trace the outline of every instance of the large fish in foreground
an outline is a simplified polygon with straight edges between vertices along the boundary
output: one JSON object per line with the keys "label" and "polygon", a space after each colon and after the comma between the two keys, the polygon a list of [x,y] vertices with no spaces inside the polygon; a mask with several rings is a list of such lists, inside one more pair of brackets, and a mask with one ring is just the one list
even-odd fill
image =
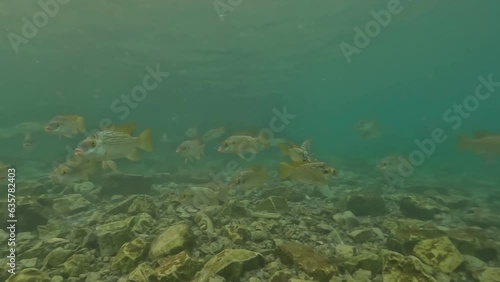
{"label": "large fish in foreground", "polygon": [[[135,161],[140,159],[139,149],[150,152],[153,150],[152,139],[152,133],[150,129],[147,129],[140,133],[136,138],[131,135],[131,130],[124,130],[117,127],[97,132],[80,142],[74,152],[75,155],[84,157],[86,159],[99,161],[103,161],[103,168],[106,169],[108,167],[117,173],[117,168],[115,163],[112,160],[124,158]],[[129,128],[133,128],[136,126],[132,126]]]}

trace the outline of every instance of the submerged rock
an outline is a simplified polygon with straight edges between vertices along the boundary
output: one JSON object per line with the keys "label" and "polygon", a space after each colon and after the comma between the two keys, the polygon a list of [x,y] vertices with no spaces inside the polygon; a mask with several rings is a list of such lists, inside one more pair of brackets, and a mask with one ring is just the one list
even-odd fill
{"label": "submerged rock", "polygon": [[154,260],[164,256],[175,254],[185,249],[190,245],[192,237],[189,227],[185,224],[179,224],[170,227],[162,233],[152,242],[151,247],[149,254],[149,258]]}
{"label": "submerged rock", "polygon": [[45,273],[35,268],[27,268],[9,277],[6,281],[7,282],[27,282],[31,281],[42,282],[49,282],[51,281],[48,275]]}
{"label": "submerged rock", "polygon": [[139,264],[127,277],[126,281],[131,282],[143,282],[154,281],[153,278],[155,276],[155,272],[146,262]]}
{"label": "submerged rock", "polygon": [[280,240],[275,240],[276,250],[278,256],[284,264],[296,266],[303,271],[312,277],[320,281],[327,281],[334,275],[338,274],[338,267],[322,255],[318,253],[312,248],[298,243]]}
{"label": "submerged rock", "polygon": [[56,267],[62,264],[72,255],[72,251],[63,249],[62,247],[58,247],[50,252],[45,258],[42,264],[44,269],[45,268],[51,268]]}
{"label": "submerged rock", "polygon": [[61,273],[62,273],[66,276],[74,277],[78,277],[81,274],[83,274],[91,271],[91,264],[92,260],[91,259],[88,255],[82,254],[76,254],[68,258],[68,259],[62,266],[62,268]]}
{"label": "submerged rock", "polygon": [[463,261],[463,257],[450,240],[446,237],[441,237],[437,238],[424,240],[420,242],[414,247],[414,254],[424,262],[440,270],[445,273],[450,273],[454,271]]}
{"label": "submerged rock", "polygon": [[131,272],[138,262],[143,256],[143,255],[147,253],[147,243],[144,239],[139,237],[132,241],[126,243],[122,245],[117,254],[112,261],[111,267],[115,269],[119,270],[123,272]]}
{"label": "submerged rock", "polygon": [[422,197],[418,196],[404,196],[400,201],[400,209],[403,214],[408,217],[417,219],[426,220],[433,219],[435,215],[442,213],[449,212],[448,208],[429,198]]}
{"label": "submerged rock", "polygon": [[128,213],[132,215],[136,215],[141,213],[145,213],[148,214],[153,217],[156,217],[158,210],[158,208],[156,204],[151,196],[144,195],[140,195],[136,197],[135,197],[128,208]]}
{"label": "submerged rock", "polygon": [[287,213],[289,208],[287,202],[286,198],[275,196],[271,196],[266,199],[261,201],[256,204],[255,210],[261,212],[282,213]]}
{"label": "submerged rock", "polygon": [[195,275],[203,266],[203,260],[192,258],[186,251],[182,251],[182,252],[172,256],[162,259],[158,262],[159,266],[156,270],[156,276],[159,282],[164,282],[187,281],[191,281]]}
{"label": "submerged rock", "polygon": [[239,281],[240,277],[247,271],[254,270],[263,267],[265,263],[264,257],[259,253],[243,249],[226,249],[214,256],[205,264],[203,268],[196,276],[195,281],[199,282],[206,281],[207,278],[215,275],[219,275],[230,281]]}
{"label": "submerged rock", "polygon": [[384,250],[381,253],[383,265],[382,272],[383,282],[397,282],[401,281],[408,282],[437,282],[437,280],[430,274],[430,270],[417,258],[413,256],[404,256],[398,253],[390,251]]}
{"label": "submerged rock", "polygon": [[110,256],[115,255],[121,246],[126,242],[132,239],[132,235],[130,231],[131,223],[134,217],[130,217],[123,220],[113,222],[97,226],[95,231],[97,238],[97,242],[101,256]]}
{"label": "submerged rock", "polygon": [[370,216],[382,215],[386,213],[386,205],[384,200],[381,195],[374,193],[364,193],[359,192],[355,193],[351,193],[347,198],[346,208],[356,215],[359,216],[365,216],[372,215]]}
{"label": "submerged rock", "polygon": [[336,222],[342,226],[346,227],[348,229],[359,226],[360,224],[359,219],[350,211],[346,211],[342,213],[333,214],[333,218]]}
{"label": "submerged rock", "polygon": [[345,269],[352,273],[359,269],[363,269],[369,271],[373,273],[380,273],[382,269],[382,262],[381,258],[377,254],[369,252],[365,252],[351,257],[341,264]]}
{"label": "submerged rock", "polygon": [[229,225],[225,225],[222,229],[222,234],[230,239],[234,242],[238,244],[241,244],[245,242],[249,239],[250,235],[250,234],[247,229],[246,229],[242,226],[235,224],[227,224]]}
{"label": "submerged rock", "polygon": [[54,211],[59,214],[66,215],[84,210],[92,204],[87,200],[80,194],[69,194],[60,198],[54,199],[53,206]]}
{"label": "submerged rock", "polygon": [[476,279],[480,282],[500,282],[500,267],[488,267],[482,271],[476,275],[475,274]]}

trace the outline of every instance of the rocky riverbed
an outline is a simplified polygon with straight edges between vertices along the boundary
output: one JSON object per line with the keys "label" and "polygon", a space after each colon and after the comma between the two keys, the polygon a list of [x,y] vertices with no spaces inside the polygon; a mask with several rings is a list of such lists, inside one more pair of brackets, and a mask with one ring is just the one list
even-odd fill
{"label": "rocky riverbed", "polygon": [[[388,281],[420,282],[470,281],[491,282],[500,281],[500,234],[499,197],[493,193],[488,194],[472,189],[458,189],[433,185],[416,186],[394,191],[367,187],[354,181],[318,186],[308,186],[289,183],[271,183],[259,188],[232,191],[227,200],[213,200],[217,187],[205,185],[215,193],[200,193],[190,187],[203,187],[207,179],[158,175],[149,177],[134,175],[109,175],[94,183],[85,182],[65,187],[54,187],[49,184],[35,181],[19,183],[17,202],[18,231],[16,238],[16,275],[8,276],[6,258],[2,263],[0,280],[12,282],[29,281],[109,282],[146,281],[295,281],[346,281],[353,282]],[[6,219],[6,201],[2,199],[0,213],[2,220]],[[7,245],[8,233],[0,231],[1,244]]]}

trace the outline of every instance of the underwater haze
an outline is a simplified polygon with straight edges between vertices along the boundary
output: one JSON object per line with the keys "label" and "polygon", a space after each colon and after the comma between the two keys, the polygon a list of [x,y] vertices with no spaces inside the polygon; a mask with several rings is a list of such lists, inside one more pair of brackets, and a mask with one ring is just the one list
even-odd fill
{"label": "underwater haze", "polygon": [[[36,279],[42,281],[301,281],[496,281],[500,275],[500,218],[496,213],[500,205],[500,178],[497,158],[500,154],[500,47],[498,1],[363,0],[271,0],[138,1],[132,0],[1,0],[0,5],[0,85],[3,91],[0,118],[0,185],[7,187],[0,198],[0,220],[16,227],[0,234],[7,256],[0,279]],[[168,259],[183,261],[180,271],[169,266]],[[470,233],[480,243],[463,247]],[[418,239],[403,238],[407,232],[420,234]],[[427,250],[434,250],[443,261],[430,257]],[[370,256],[374,263],[363,263],[362,254]],[[238,266],[219,265],[221,258]],[[400,263],[414,272],[397,270]],[[417,232],[438,229],[433,235]],[[16,238],[13,250],[8,238]],[[469,267],[477,259],[481,267]],[[60,253],[50,252],[60,246]]]}

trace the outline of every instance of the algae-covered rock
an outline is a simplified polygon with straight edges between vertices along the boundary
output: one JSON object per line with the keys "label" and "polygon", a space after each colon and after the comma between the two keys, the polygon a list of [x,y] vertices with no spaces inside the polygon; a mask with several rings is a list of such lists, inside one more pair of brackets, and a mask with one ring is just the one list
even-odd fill
{"label": "algae-covered rock", "polygon": [[[43,225],[47,224],[49,218],[51,213],[53,212],[52,207],[52,201],[42,197],[19,197],[16,201],[16,217],[17,221],[16,226],[16,232],[26,232],[35,231],[39,225]],[[2,222],[6,222],[8,215],[8,211],[7,206],[8,204],[7,199],[0,199],[0,219]]]}
{"label": "algae-covered rock", "polygon": [[372,229],[374,228],[363,228],[365,229],[361,229],[355,230],[347,234],[356,242],[359,243],[363,243],[369,241],[378,237],[377,233]]}
{"label": "algae-covered rock", "polygon": [[482,271],[476,275],[475,274],[476,279],[480,282],[500,282],[500,268],[498,267],[487,267]]}
{"label": "algae-covered rock", "polygon": [[285,198],[276,196],[271,196],[266,199],[261,201],[256,204],[256,206],[255,210],[258,211],[262,212],[280,213],[284,213],[288,212],[289,207],[288,206],[287,201]]}
{"label": "algae-covered rock", "polygon": [[349,245],[341,244],[339,244],[335,246],[335,250],[336,256],[343,259],[347,259],[353,256],[355,256],[354,255],[356,251],[354,247]]}
{"label": "algae-covered rock", "polygon": [[175,254],[185,249],[190,245],[192,237],[189,227],[185,224],[179,224],[170,227],[162,233],[152,242],[151,247],[149,254],[149,258],[153,259],[157,259],[164,256],[169,255]]}
{"label": "algae-covered rock", "polygon": [[390,249],[400,252],[405,255],[412,254],[415,245],[422,240],[444,236],[446,236],[446,231],[441,229],[430,223],[414,219],[405,219],[387,218],[383,223],[384,228],[388,230],[390,235],[387,241],[387,244]]}
{"label": "algae-covered rock", "polygon": [[42,264],[44,268],[51,268],[56,267],[62,264],[71,256],[72,252],[73,251],[63,249],[62,247],[58,247],[50,252],[44,259]]}
{"label": "algae-covered rock", "polygon": [[295,266],[314,278],[321,281],[327,281],[334,275],[338,274],[338,267],[322,255],[316,252],[313,248],[294,242],[279,240],[275,240],[277,255],[284,264]]}
{"label": "algae-covered rock", "polygon": [[112,256],[116,254],[116,253],[122,245],[132,239],[132,235],[130,229],[131,223],[134,217],[130,217],[123,220],[113,222],[97,226],[95,232],[97,237],[97,241],[99,248],[101,256]]}
{"label": "algae-covered rock", "polygon": [[234,218],[244,217],[248,217],[251,214],[249,210],[240,202],[233,200],[229,200],[223,207],[218,216],[226,216]]}
{"label": "algae-covered rock", "polygon": [[189,281],[193,278],[198,271],[203,267],[203,260],[192,258],[186,251],[182,251],[182,252],[172,256],[159,260],[158,263],[159,266],[156,270],[156,278],[161,282]]}
{"label": "algae-covered rock", "polygon": [[9,277],[6,281],[7,282],[49,282],[51,281],[48,275],[45,273],[35,268],[27,268]]}
{"label": "algae-covered rock", "polygon": [[356,217],[351,211],[346,211],[342,213],[333,214],[333,218],[336,222],[342,226],[346,227],[348,229],[359,226],[360,224],[359,220]]}
{"label": "algae-covered rock", "polygon": [[135,267],[137,263],[143,256],[147,252],[146,247],[147,249],[147,243],[144,239],[139,237],[132,241],[126,243],[122,245],[117,254],[113,259],[111,266],[114,270],[115,269],[119,270],[123,272],[130,272]]}
{"label": "algae-covered rock", "polygon": [[441,237],[437,238],[424,240],[418,243],[414,248],[414,252],[416,256],[426,263],[441,270],[442,272],[446,273],[450,273],[456,269],[463,261],[463,257],[450,240],[446,237]]}
{"label": "algae-covered rock", "polygon": [[82,254],[76,254],[70,257],[69,257],[67,261],[62,265],[62,270],[61,272],[67,276],[73,277],[77,277],[81,274],[85,273],[90,272],[91,268],[91,264],[92,260],[91,259],[88,255]]}
{"label": "algae-covered rock", "polygon": [[127,277],[127,281],[130,282],[143,282],[156,281],[152,278],[154,278],[155,272],[152,267],[151,267],[146,263],[140,263]]}
{"label": "algae-covered rock", "polygon": [[80,194],[69,194],[53,200],[53,208],[55,212],[64,215],[66,215],[84,210],[92,204],[87,200]]}
{"label": "algae-covered rock", "polygon": [[288,269],[284,269],[286,270],[281,270],[273,273],[273,274],[270,279],[270,282],[276,282],[289,281],[289,280],[293,275],[292,271]]}
{"label": "algae-covered rock", "polygon": [[365,216],[370,215],[374,216],[378,215],[382,215],[386,213],[386,205],[384,200],[380,194],[374,193],[364,193],[359,192],[355,193],[351,193],[347,198],[347,202],[346,205],[348,210],[352,211],[355,215],[360,216]]}
{"label": "algae-covered rock", "polygon": [[197,273],[195,281],[206,281],[205,278],[215,275],[219,275],[230,281],[239,281],[240,277],[247,271],[255,270],[264,266],[265,262],[264,257],[259,253],[243,249],[226,249],[212,257],[204,266],[202,270],[198,273]]}
{"label": "algae-covered rock", "polygon": [[382,250],[381,254],[382,260],[382,276],[384,282],[437,282],[437,280],[430,274],[430,270],[417,258],[413,256],[404,256],[398,253],[386,250]]}
{"label": "algae-covered rock", "polygon": [[363,253],[351,257],[346,261],[341,264],[347,270],[352,273],[359,269],[363,269],[369,271],[373,273],[380,273],[382,268],[382,262],[381,258],[377,254],[369,252],[363,252]]}
{"label": "algae-covered rock", "polygon": [[136,236],[138,236],[142,234],[148,234],[148,231],[155,225],[156,221],[152,216],[147,213],[140,213],[136,215],[131,223],[130,232]]}
{"label": "algae-covered rock", "polygon": [[157,216],[158,208],[156,204],[151,196],[143,195],[139,195],[132,201],[128,209],[128,213],[132,215],[135,215],[141,213],[145,213],[150,215],[153,217]]}
{"label": "algae-covered rock", "polygon": [[418,196],[404,196],[400,201],[400,209],[403,214],[408,217],[417,219],[426,220],[433,219],[435,215],[442,213],[449,212],[448,208],[429,198]]}
{"label": "algae-covered rock", "polygon": [[230,239],[234,242],[238,244],[239,244],[243,243],[249,239],[250,235],[250,233],[242,226],[235,224],[227,224],[229,225],[225,225],[222,229],[222,234]]}

